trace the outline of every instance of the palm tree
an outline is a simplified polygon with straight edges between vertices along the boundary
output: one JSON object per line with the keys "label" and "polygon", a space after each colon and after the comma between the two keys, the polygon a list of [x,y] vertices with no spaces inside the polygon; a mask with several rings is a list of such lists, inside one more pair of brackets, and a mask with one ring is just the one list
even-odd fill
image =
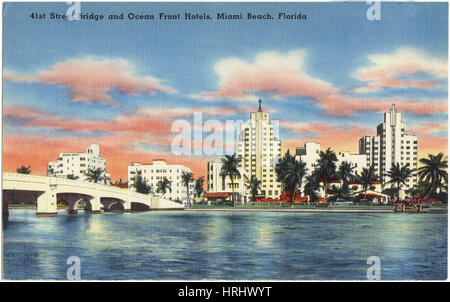
{"label": "palm tree", "polygon": [[183,171],[181,177],[181,179],[182,185],[186,186],[187,197],[187,201],[191,207],[191,204],[189,196],[189,187],[190,183],[194,181],[193,174],[192,172]]}
{"label": "palm tree", "polygon": [[31,166],[26,167],[24,166],[20,166],[22,167],[16,169],[17,173],[22,174],[30,174],[31,172]]}
{"label": "palm tree", "polygon": [[135,184],[136,192],[144,194],[148,194],[152,193],[153,189],[152,186],[148,185],[148,183],[144,180],[140,174],[138,174],[136,178]]}
{"label": "palm tree", "polygon": [[295,157],[291,156],[288,150],[284,158],[280,159],[275,168],[277,175],[277,179],[282,183],[284,187],[292,191],[291,200],[291,207],[293,207],[297,188],[301,188],[304,176],[305,176],[307,171],[305,162],[295,160]]}
{"label": "palm tree", "polygon": [[349,188],[350,187],[342,185],[344,186],[336,187],[338,186],[333,185],[334,196],[330,197],[330,200],[335,201],[339,200],[337,199],[342,199],[346,200],[350,199]]}
{"label": "palm tree", "polygon": [[314,173],[305,177],[306,180],[304,188],[304,195],[309,197],[308,201],[308,205],[310,204],[310,200],[316,200],[318,195],[317,192],[320,188],[320,184],[319,177],[315,174]]}
{"label": "palm tree", "polygon": [[261,181],[257,179],[258,178],[254,175],[251,176],[251,179],[248,179],[248,177],[244,175],[245,179],[245,185],[249,190],[251,194],[252,198],[253,203],[254,202],[258,193],[258,192],[260,189]]}
{"label": "palm tree", "polygon": [[123,182],[121,178],[120,179],[112,184],[117,185],[122,185],[127,184]]}
{"label": "palm tree", "polygon": [[171,185],[171,181],[169,181],[165,176],[162,180],[158,181],[157,186],[157,192],[162,194],[165,195],[167,190],[170,190],[168,191],[172,192]]}
{"label": "palm tree", "polygon": [[195,182],[195,186],[194,188],[197,198],[200,198],[204,191],[203,187],[204,183],[204,176],[200,176]]}
{"label": "palm tree", "polygon": [[110,177],[105,174],[105,176],[103,178],[104,184],[107,185],[108,183],[109,180],[110,182]]}
{"label": "palm tree", "polygon": [[322,150],[319,155],[319,159],[317,161],[317,167],[315,171],[315,172],[322,180],[324,184],[324,187],[325,199],[327,199],[327,180],[335,176],[336,172],[336,162],[338,161],[335,153],[329,148],[324,152]]}
{"label": "palm tree", "polygon": [[97,182],[101,181],[105,179],[104,173],[104,169],[100,168],[94,169],[89,168],[86,174],[84,175],[88,177],[84,180],[88,180],[90,182],[99,183]]}
{"label": "palm tree", "polygon": [[355,175],[356,180],[360,182],[363,187],[364,195],[366,195],[368,189],[371,184],[378,179],[377,175],[375,173],[375,169],[373,165],[368,168],[363,168],[363,169],[360,175],[358,174]]}
{"label": "palm tree", "polygon": [[353,171],[355,168],[354,166],[352,167],[351,163],[350,163],[346,161],[342,161],[340,165],[337,172],[337,175],[343,182],[342,188],[343,187],[347,189],[348,189],[348,182],[354,177],[353,172]]}
{"label": "palm tree", "polygon": [[425,196],[426,193],[428,189],[428,185],[423,182],[419,182],[417,186],[410,188],[405,192],[412,198],[420,196],[422,197]]}
{"label": "palm tree", "polygon": [[284,180],[286,171],[289,164],[295,161],[295,157],[291,155],[289,150],[285,153],[284,157],[280,158],[275,166],[275,171],[277,175],[277,181],[281,183],[283,187],[283,191],[287,189],[289,190],[293,188],[286,188],[286,184],[282,181]]}
{"label": "palm tree", "polygon": [[428,198],[429,196],[442,182],[444,179],[444,182],[448,182],[448,175],[446,170],[448,167],[448,162],[446,158],[444,158],[444,154],[440,152],[437,156],[428,153],[428,158],[424,158],[420,159],[420,163],[424,165],[418,169],[419,182],[423,182],[423,181],[429,185],[429,187],[424,197],[424,199]]}
{"label": "palm tree", "polygon": [[405,165],[401,167],[399,163],[395,163],[397,164],[392,164],[391,168],[386,174],[390,179],[385,183],[388,184],[396,184],[397,197],[397,201],[398,201],[400,196],[401,184],[406,185],[406,181],[410,178],[412,174],[412,170],[411,170]]}
{"label": "palm tree", "polygon": [[238,169],[238,165],[241,159],[236,157],[236,154],[231,155],[225,155],[225,156],[221,158],[222,166],[220,174],[223,178],[224,177],[228,176],[229,177],[231,181],[232,191],[232,198],[233,206],[235,206],[234,184],[234,177],[241,177],[240,173]]}
{"label": "palm tree", "polygon": [[289,164],[287,168],[285,177],[285,181],[288,185],[290,182],[292,189],[293,187],[293,192],[291,198],[291,207],[295,206],[294,205],[295,195],[297,191],[297,189],[302,187],[303,179],[305,177],[307,169],[306,168],[306,163],[301,161],[293,161],[295,162]]}

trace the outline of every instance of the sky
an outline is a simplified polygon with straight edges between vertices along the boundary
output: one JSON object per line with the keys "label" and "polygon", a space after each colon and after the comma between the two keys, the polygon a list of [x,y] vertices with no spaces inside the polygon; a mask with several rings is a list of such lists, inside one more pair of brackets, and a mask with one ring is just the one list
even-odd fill
{"label": "sky", "polygon": [[[372,6],[365,3],[95,3],[81,3],[81,13],[103,15],[105,20],[50,20],[50,12],[64,15],[69,7],[65,2],[57,3],[4,3],[3,21],[3,171],[14,171],[22,165],[31,166],[32,173],[45,175],[47,162],[56,160],[59,152],[83,152],[90,143],[99,143],[113,181],[127,178],[127,167],[130,162],[151,163],[153,159],[165,158],[169,164],[184,164],[193,170],[195,178],[205,175],[207,161],[220,157],[209,153],[177,155],[172,152],[171,145],[178,133],[171,131],[175,120],[185,120],[193,126],[194,112],[201,112],[203,121],[217,120],[224,125],[226,120],[248,120],[250,112],[257,110],[258,99],[262,99],[263,110],[271,112],[271,119],[279,121],[283,151],[294,150],[309,141],[322,143],[322,149],[330,147],[336,152],[345,151],[358,152],[358,139],[365,135],[375,135],[377,125],[383,122],[383,113],[388,111],[393,103],[402,114],[407,134],[417,134],[419,141],[419,157],[448,151],[448,3],[381,3],[380,20],[368,21],[367,10]],[[244,14],[244,20],[216,20],[217,13]],[[184,13],[211,15],[212,20],[184,20]],[[277,19],[279,13],[306,15],[306,19],[296,20]],[[257,15],[271,14],[273,20],[246,20],[247,12]],[[156,16],[154,20],[129,20],[128,13]],[[180,20],[159,20],[159,13],[169,15],[180,14]],[[124,20],[109,20],[108,15],[122,13]],[[204,128],[203,139],[212,133]],[[35,16],[45,14],[45,19],[31,18]]]}

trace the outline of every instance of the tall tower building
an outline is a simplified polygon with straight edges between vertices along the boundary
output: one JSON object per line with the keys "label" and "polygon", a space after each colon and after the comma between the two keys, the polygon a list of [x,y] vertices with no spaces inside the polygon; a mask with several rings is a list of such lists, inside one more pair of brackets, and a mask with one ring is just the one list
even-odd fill
{"label": "tall tower building", "polygon": [[[417,168],[418,142],[417,135],[405,134],[405,126],[402,120],[402,114],[396,110],[394,103],[389,112],[384,113],[384,122],[377,126],[377,136],[364,136],[359,141],[359,153],[366,155],[368,167],[372,165],[374,166],[380,179],[383,183],[384,189],[391,188],[391,184],[386,184],[390,179],[385,175],[391,168],[393,164],[399,163],[401,167],[406,165],[412,170]],[[415,186],[417,182],[417,172],[413,172],[403,189],[406,190]]]}
{"label": "tall tower building", "polygon": [[277,181],[277,177],[274,169],[277,162],[281,155],[281,142],[278,137],[278,129],[270,120],[270,113],[262,111],[262,103],[260,99],[258,111],[250,113],[250,120],[243,124],[240,129],[238,147],[238,156],[241,158],[240,167],[244,169],[246,175],[249,179],[254,175],[257,179],[261,181],[261,194],[271,198],[278,198],[281,193],[281,184]]}

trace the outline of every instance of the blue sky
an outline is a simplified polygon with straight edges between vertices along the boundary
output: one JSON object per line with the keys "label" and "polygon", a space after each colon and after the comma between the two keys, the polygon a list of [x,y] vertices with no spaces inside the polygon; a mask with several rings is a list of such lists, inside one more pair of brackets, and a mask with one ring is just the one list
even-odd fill
{"label": "blue sky", "polygon": [[[222,81],[234,81],[233,76],[242,66],[256,72],[256,76],[273,78],[278,69],[262,68],[267,75],[260,74],[256,58],[263,53],[271,53],[275,59],[285,60],[290,52],[301,50],[303,54],[302,61],[298,68],[300,78],[326,83],[321,86],[348,100],[339,113],[330,113],[328,106],[335,104],[321,89],[318,93],[284,92],[281,98],[263,86],[252,89],[251,97],[262,97],[264,107],[273,110],[272,118],[287,121],[288,126],[281,129],[281,138],[293,146],[301,144],[312,136],[326,144],[327,136],[313,127],[324,123],[334,128],[361,127],[359,133],[370,130],[374,135],[376,125],[382,122],[382,112],[388,111],[392,99],[398,99],[407,124],[424,135],[448,138],[442,124],[447,124],[447,105],[447,79],[439,70],[447,68],[448,41],[448,3],[381,3],[381,21],[369,21],[365,16],[370,4],[357,3],[81,3],[81,12],[105,15],[124,13],[124,20],[80,21],[65,21],[49,20],[50,11],[64,14],[69,6],[64,3],[5,3],[3,29],[3,106],[35,110],[34,120],[43,120],[42,113],[48,114],[58,121],[71,119],[108,122],[122,116],[133,117],[142,108],[228,108],[243,109],[226,116],[214,116],[215,119],[246,119],[249,112],[258,103],[223,94],[212,98],[201,97],[202,93],[220,92]],[[152,77],[175,91],[171,93],[164,91],[124,93],[121,87],[112,87],[107,93],[115,102],[111,104],[92,99],[81,101],[73,99],[73,88],[68,84],[50,82],[37,78],[41,73],[70,60],[79,60],[83,62],[124,61],[132,66],[132,74],[137,79]],[[183,20],[163,21],[127,20],[127,12],[139,14],[179,13],[208,13],[214,18],[218,12],[263,14],[270,13],[276,18],[279,12],[307,14],[307,20],[217,20],[193,21]],[[42,121],[39,126],[26,120],[22,125],[12,113],[9,119],[4,118],[4,137],[19,135],[39,135],[50,138],[85,137],[102,137],[112,133],[94,128],[90,131],[53,128]],[[363,87],[376,79],[364,80],[355,72],[359,69],[377,65],[367,58],[372,55],[386,56],[388,63],[378,66],[383,70],[402,70],[392,76],[405,82],[398,87],[382,85],[370,91],[356,92],[357,87]],[[239,60],[228,78],[217,73],[218,62],[233,59]],[[437,110],[423,113],[410,103],[428,104]],[[363,110],[363,102],[378,102],[386,106]],[[422,87],[408,80],[431,81],[433,86]],[[33,13],[46,13],[46,20],[36,20],[29,17]],[[153,144],[156,142],[134,141],[127,148]],[[359,136],[345,145],[355,150]],[[411,73],[403,72],[408,65],[419,67]],[[439,131],[429,130],[430,124],[439,124]],[[35,77],[26,82],[21,76]],[[345,114],[349,107],[359,108]],[[437,64],[422,63],[430,59]],[[398,67],[395,58],[402,58]],[[5,77],[5,72],[16,77]],[[158,151],[168,146],[158,146]]]}

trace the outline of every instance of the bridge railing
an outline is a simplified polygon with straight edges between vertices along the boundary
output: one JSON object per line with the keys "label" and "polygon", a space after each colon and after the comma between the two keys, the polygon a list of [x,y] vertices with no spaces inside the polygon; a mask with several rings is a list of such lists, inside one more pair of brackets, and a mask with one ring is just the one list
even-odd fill
{"label": "bridge railing", "polygon": [[3,172],[2,175],[2,181],[7,180],[15,180],[24,181],[24,180],[40,182],[45,181],[47,177],[43,176],[36,175],[24,174],[8,172]]}
{"label": "bridge railing", "polygon": [[9,172],[2,172],[2,181],[25,181],[41,183],[46,183],[54,185],[60,185],[77,186],[94,190],[108,191],[115,194],[126,195],[132,197],[143,199],[150,201],[151,199],[151,195],[147,195],[133,191],[130,189],[124,189],[118,188],[108,185],[94,183],[79,179],[75,180],[65,178],[45,176],[38,175],[24,174]]}

